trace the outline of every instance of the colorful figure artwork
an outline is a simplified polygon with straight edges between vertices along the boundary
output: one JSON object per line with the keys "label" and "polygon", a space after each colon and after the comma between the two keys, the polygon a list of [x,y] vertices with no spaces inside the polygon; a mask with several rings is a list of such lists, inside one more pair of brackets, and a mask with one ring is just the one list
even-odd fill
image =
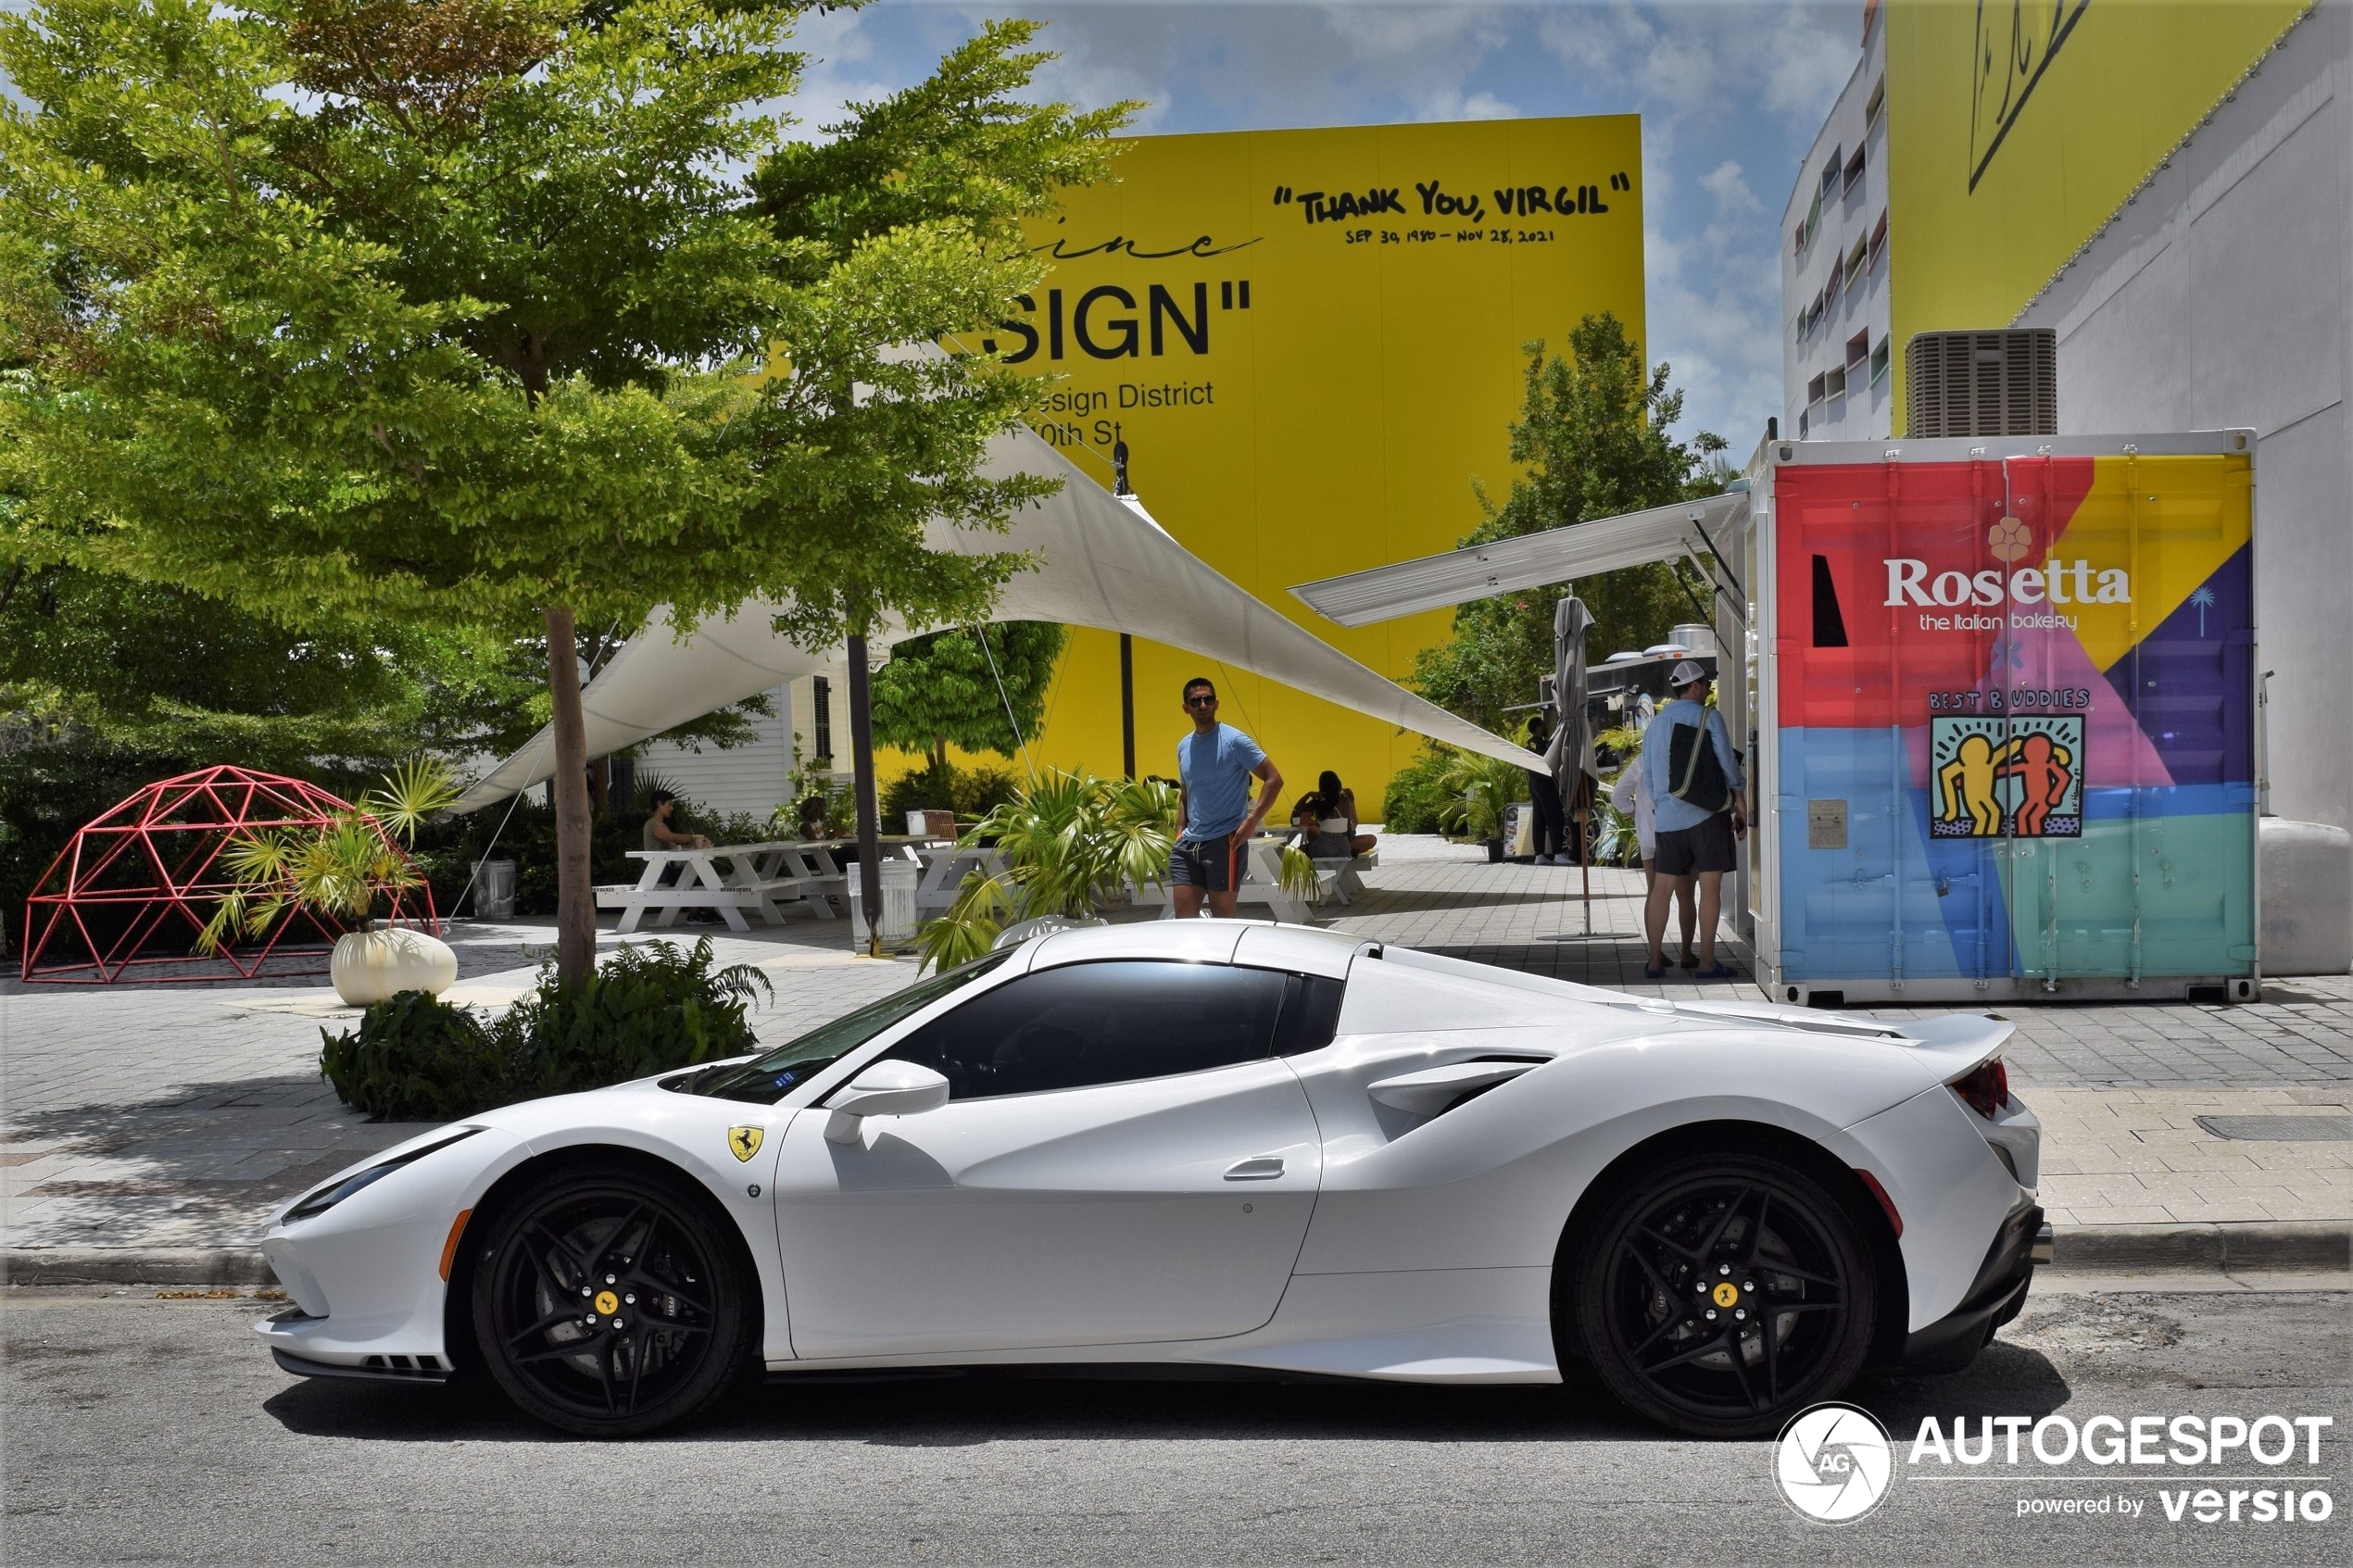
{"label": "colorful figure artwork", "polygon": [[2084,718],[2078,716],[1938,716],[1931,719],[1931,834],[1934,838],[2081,836]]}

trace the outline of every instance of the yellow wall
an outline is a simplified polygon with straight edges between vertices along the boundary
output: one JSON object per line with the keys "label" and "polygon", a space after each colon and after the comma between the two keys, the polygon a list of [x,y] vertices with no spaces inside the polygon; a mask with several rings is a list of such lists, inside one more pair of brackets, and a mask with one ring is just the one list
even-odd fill
{"label": "yellow wall", "polygon": [[1902,348],[1917,332],[2004,327],[2307,5],[2307,0],[1893,0],[1886,26],[1891,290],[1899,429],[1904,407]]}
{"label": "yellow wall", "polygon": [[[1034,241],[1057,261],[1022,320],[1038,338],[1022,369],[1062,372],[1063,407],[1039,429],[1106,486],[1114,421],[1132,449],[1131,481],[1152,515],[1196,553],[1251,592],[1376,670],[1402,677],[1419,648],[1447,637],[1451,613],[1436,612],[1351,632],[1321,620],[1287,592],[1292,583],[1453,548],[1479,518],[1469,481],[1479,476],[1499,497],[1508,489],[1507,425],[1518,414],[1523,344],[1540,336],[1557,347],[1581,315],[1611,310],[1644,337],[1639,117],[1631,116],[1140,138],[1116,164],[1117,182],[1070,194],[1063,218],[1038,225]],[[1389,775],[1418,749],[1419,738],[1189,653],[1139,642],[1135,675],[1139,771],[1173,775],[1183,680],[1202,672],[1220,683],[1224,719],[1255,734],[1298,792],[1331,767],[1375,813]],[[1057,675],[1038,761],[1114,773],[1121,768],[1117,638],[1111,633],[1076,630]],[[1607,212],[1504,216],[1497,190],[1541,186],[1548,207],[1590,185]],[[1304,194],[1391,193],[1403,210],[1313,221]],[[1101,295],[1088,309],[1088,354],[1074,320],[1089,290],[1124,288],[1136,307]],[[1477,198],[1475,213],[1426,213],[1423,185],[1437,197]],[[1025,337],[1000,329],[992,338],[1000,353],[1021,352]],[[1055,358],[1052,290],[1060,294],[1061,357]],[[1153,353],[1154,284],[1164,291]]]}

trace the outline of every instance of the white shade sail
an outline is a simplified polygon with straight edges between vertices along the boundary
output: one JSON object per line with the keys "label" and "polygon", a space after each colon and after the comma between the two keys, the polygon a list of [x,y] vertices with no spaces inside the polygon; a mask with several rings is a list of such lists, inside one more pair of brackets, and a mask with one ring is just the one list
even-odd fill
{"label": "white shade sail", "polygon": [[1290,591],[1324,616],[1344,626],[1355,627],[1526,587],[1554,584],[1619,569],[1690,555],[1711,578],[1715,575],[1707,539],[1720,535],[1722,525],[1748,502],[1745,493],[1734,492],[1677,505],[1571,524],[1565,527],[1296,585]]}
{"label": "white shade sail", "polygon": [[[931,547],[967,555],[1031,551],[1040,563],[1009,581],[991,615],[995,621],[1051,621],[1130,633],[1245,669],[1304,693],[1465,749],[1516,761],[1525,751],[1416,695],[1350,658],[1244,591],[1183,547],[1132,500],[1116,499],[1032,432],[1024,429],[997,439],[983,471],[1000,478],[1025,471],[1062,479],[1060,493],[1019,513],[1006,535],[932,524]],[[588,756],[604,755],[791,680],[841,666],[847,655],[839,645],[812,651],[772,630],[777,605],[754,599],[730,618],[712,618],[678,639],[661,611],[613,658],[583,692]],[[554,772],[553,733],[545,729],[467,791],[455,809],[469,812],[542,781]],[[869,644],[884,648],[912,634],[896,621],[870,633]]]}

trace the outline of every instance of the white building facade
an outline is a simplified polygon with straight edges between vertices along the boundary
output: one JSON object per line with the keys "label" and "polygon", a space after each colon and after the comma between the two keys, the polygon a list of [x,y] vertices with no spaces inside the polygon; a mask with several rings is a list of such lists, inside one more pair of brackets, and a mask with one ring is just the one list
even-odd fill
{"label": "white building facade", "polygon": [[1825,441],[1887,437],[1893,431],[1891,320],[1887,260],[1889,239],[1884,10],[1875,10],[1869,22],[1860,61],[1806,155],[1781,223],[1783,396],[1780,428],[1784,436]]}

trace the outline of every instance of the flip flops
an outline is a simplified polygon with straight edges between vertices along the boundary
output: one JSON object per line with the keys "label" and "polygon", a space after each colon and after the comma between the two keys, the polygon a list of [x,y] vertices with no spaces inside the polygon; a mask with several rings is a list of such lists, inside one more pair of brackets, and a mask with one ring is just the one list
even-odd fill
{"label": "flip flops", "polygon": [[1738,978],[1738,972],[1725,965],[1719,960],[1709,969],[1696,972],[1691,977],[1696,980],[1715,980]]}
{"label": "flip flops", "polygon": [[1665,966],[1654,967],[1646,963],[1644,969],[1644,975],[1647,980],[1659,980],[1664,978],[1667,972]]}

